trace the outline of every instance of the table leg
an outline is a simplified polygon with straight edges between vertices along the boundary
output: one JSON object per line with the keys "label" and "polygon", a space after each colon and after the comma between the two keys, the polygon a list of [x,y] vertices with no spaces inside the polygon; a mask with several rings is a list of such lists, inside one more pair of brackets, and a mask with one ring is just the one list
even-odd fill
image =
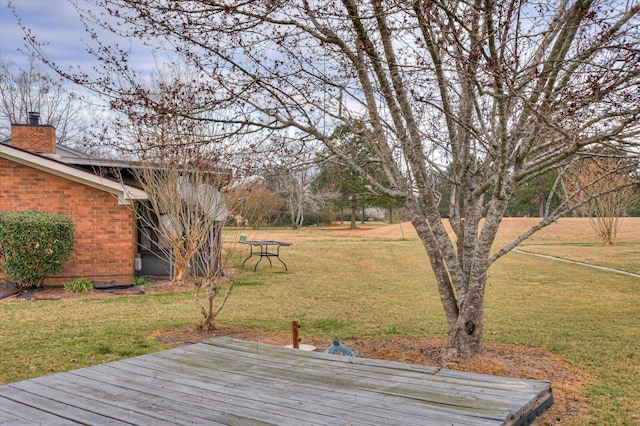
{"label": "table leg", "polygon": [[264,257],[267,257],[261,253],[259,256],[260,256],[259,260],[257,262],[254,267],[254,273],[257,269],[257,267]]}
{"label": "table leg", "polygon": [[276,257],[283,265],[285,269],[285,271],[288,271],[287,264],[286,266],[285,262],[280,259],[279,256],[276,256]]}
{"label": "table leg", "polygon": [[246,261],[250,259],[253,255],[253,246],[251,245],[249,245],[250,249],[250,253],[248,257],[245,259],[244,260],[242,266],[244,268]]}
{"label": "table leg", "polygon": [[276,253],[276,257],[283,265],[285,269],[285,271],[289,271],[288,270],[287,266],[284,261],[281,260],[279,256],[280,246],[278,246],[277,249]]}

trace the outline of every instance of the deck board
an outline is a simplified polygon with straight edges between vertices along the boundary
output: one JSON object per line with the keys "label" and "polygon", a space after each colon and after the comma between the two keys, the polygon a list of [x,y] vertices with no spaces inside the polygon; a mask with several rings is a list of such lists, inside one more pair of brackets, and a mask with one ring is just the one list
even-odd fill
{"label": "deck board", "polygon": [[[360,416],[362,422],[375,420],[373,424],[380,424],[411,413],[412,408],[403,406],[403,399],[389,395],[383,400],[377,395],[367,397],[366,392],[352,389],[331,387],[313,386],[306,385],[299,382],[293,383],[289,380],[269,379],[225,372],[221,378],[213,379],[209,376],[198,377],[193,386],[199,387],[199,383],[207,383],[207,389],[216,393],[224,393],[231,397],[247,399],[250,404],[255,404],[256,399],[262,402],[266,402],[273,407],[280,407],[278,413],[291,406],[296,406],[293,416],[299,419],[303,412],[306,417],[319,411],[330,413],[338,419],[344,417],[355,420]],[[440,420],[456,418],[457,414],[454,409],[445,414],[440,410],[436,413],[430,413],[431,418]],[[427,414],[426,407],[415,413],[416,418],[422,419]],[[153,377],[155,381],[168,374],[159,373]],[[468,421],[459,424],[483,424],[482,422]],[[152,366],[156,368],[163,368],[168,365],[161,363]],[[326,415],[319,419],[321,425],[326,423]],[[418,420],[416,424],[424,424],[422,420]],[[251,383],[243,386],[237,383]],[[137,370],[138,374],[143,374],[141,370]],[[361,410],[367,414],[361,416]],[[250,385],[250,393],[246,390]],[[412,424],[409,419],[406,424]],[[291,392],[295,387],[295,393]]]}
{"label": "deck board", "polygon": [[[297,353],[302,356],[296,361],[295,356],[290,354],[284,361],[265,363],[265,356],[248,353],[238,353],[237,348],[226,353],[228,362],[232,356],[234,368],[243,364],[243,357],[249,358],[244,366],[248,368],[256,364],[260,365],[261,377],[279,378],[286,376],[288,380],[294,379],[299,382],[311,381],[317,384],[317,379],[324,383],[346,387],[355,382],[361,387],[365,386],[374,389],[381,389],[387,393],[392,393],[395,385],[400,385],[399,391],[406,390],[412,397],[419,393],[424,397],[432,393],[435,398],[444,397],[449,403],[453,394],[460,393],[460,384],[473,384],[464,390],[464,396],[483,398],[482,409],[491,400],[501,403],[505,397],[518,399],[520,390],[529,391],[534,384],[510,379],[480,375],[472,381],[465,380],[469,374],[446,370],[389,362],[382,368],[369,363],[376,360],[355,358],[346,363],[336,363],[334,357],[320,353],[312,353],[307,355],[302,352]],[[193,348],[193,354],[201,367],[209,367],[210,360],[206,358],[205,348]],[[429,389],[424,389],[424,373],[431,374],[439,373],[429,383]],[[215,363],[225,359],[225,353],[218,351]],[[170,357],[179,355],[166,352],[165,356]],[[538,384],[541,390],[547,384],[543,382]],[[354,364],[358,365],[357,369],[352,368]],[[406,366],[414,368],[404,370]],[[274,352],[281,348],[273,348]]]}
{"label": "deck board", "polygon": [[395,362],[337,356],[314,352],[308,352],[226,338],[216,338],[192,345],[110,363],[0,386],[0,424],[127,424],[324,425],[328,424],[371,425],[525,425],[553,402],[550,382],[490,376]]}
{"label": "deck board", "polygon": [[[301,395],[309,395],[318,393],[328,400],[336,399],[338,405],[345,396],[353,398],[357,395],[368,394],[375,408],[380,405],[379,394],[384,394],[392,409],[408,410],[405,408],[398,408],[397,403],[401,403],[403,398],[409,397],[415,399],[419,398],[430,403],[445,406],[461,406],[468,407],[475,405],[477,410],[490,415],[495,408],[490,407],[492,402],[496,404],[509,395],[491,395],[487,392],[483,395],[454,395],[461,390],[453,385],[439,383],[437,379],[430,382],[428,387],[424,387],[424,382],[411,383],[411,379],[403,378],[400,382],[386,374],[382,378],[371,378],[367,375],[357,374],[358,369],[354,370],[348,363],[341,363],[344,371],[331,373],[331,368],[322,368],[322,366],[335,364],[335,360],[322,360],[321,365],[310,365],[309,356],[304,356],[305,365],[296,365],[293,361],[288,368],[283,368],[284,363],[275,367],[261,357],[248,364],[242,362],[242,355],[236,357],[231,364],[231,360],[218,357],[214,360],[208,360],[200,353],[196,364],[203,372],[211,368],[216,368],[225,371],[225,375],[233,374],[238,376],[233,380],[238,381],[250,379],[254,386],[260,385],[260,380],[266,380],[265,384],[267,388],[277,389],[280,382],[287,387],[294,383]],[[256,365],[260,365],[260,377],[253,377],[250,368]],[[232,365],[235,371],[228,371],[225,365]],[[209,363],[223,361],[214,367]],[[170,356],[179,354],[166,354]]]}

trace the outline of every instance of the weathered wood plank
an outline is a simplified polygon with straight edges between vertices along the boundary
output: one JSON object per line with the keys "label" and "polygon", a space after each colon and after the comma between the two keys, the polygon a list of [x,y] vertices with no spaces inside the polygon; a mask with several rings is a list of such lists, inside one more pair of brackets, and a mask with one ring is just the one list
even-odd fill
{"label": "weathered wood plank", "polygon": [[[473,387],[480,388],[480,396],[486,399],[487,393],[486,388],[501,388],[500,398],[506,397],[509,402],[511,412],[504,423],[513,424],[527,424],[531,418],[548,408],[553,403],[553,398],[550,383],[546,381],[525,380],[495,376],[467,373],[445,369],[438,369],[434,371],[433,367],[422,368],[422,373],[432,374],[450,379],[455,379],[455,385],[466,393],[472,392]],[[250,342],[240,341],[232,339],[213,339],[204,343],[236,349],[246,352],[254,352],[262,347]],[[405,364],[390,362],[383,362],[383,364],[393,368],[393,374],[401,374],[405,371],[421,371],[420,366],[409,366]],[[357,358],[340,357],[347,364],[379,365],[380,361]],[[305,358],[326,359],[336,356],[319,353],[312,353]],[[273,348],[273,351],[287,356],[287,350],[283,348]],[[429,387],[433,386],[435,382],[429,381]]]}
{"label": "weathered wood plank", "polygon": [[[225,359],[219,358],[212,358],[213,354],[209,353],[199,353],[198,348],[193,348],[195,353],[187,354],[165,353],[163,357],[175,356],[177,360],[190,354],[195,358],[189,362],[204,371],[210,369],[218,369],[227,372],[238,371],[243,375],[251,378],[251,369],[259,366],[259,376],[275,383],[284,377],[287,383],[295,383],[301,390],[306,386],[311,386],[324,392],[356,391],[365,391],[377,394],[383,393],[388,396],[407,397],[444,406],[464,407],[469,411],[480,411],[486,417],[498,409],[491,406],[489,397],[483,400],[463,394],[459,396],[453,395],[455,387],[446,384],[446,392],[440,390],[434,390],[430,382],[427,387],[424,382],[416,384],[393,379],[388,374],[382,379],[359,375],[352,375],[349,370],[335,375],[327,373],[322,369],[304,366],[286,368],[270,365],[266,359],[259,359],[252,363],[240,364],[241,356]],[[498,404],[499,398],[494,398],[494,403]]]}
{"label": "weathered wood plank", "polygon": [[[67,398],[61,397],[54,392],[41,394],[37,391],[44,392],[32,381],[24,381],[0,387],[0,396],[22,404],[22,409],[17,414],[21,414],[27,417],[36,416],[38,411],[49,414],[58,420],[45,424],[107,424],[120,425],[143,424],[132,422],[124,422],[118,421],[106,416],[93,412],[91,406],[81,407],[77,407],[68,403]],[[5,422],[4,418],[0,418],[0,423]],[[32,424],[28,421],[22,424]],[[20,421],[15,424],[21,424]]]}
{"label": "weathered wood plank", "polygon": [[[166,389],[162,394],[150,394],[144,385],[133,389],[118,384],[114,385],[98,380],[94,377],[84,377],[79,381],[73,374],[66,374],[61,376],[49,376],[37,381],[37,385],[63,388],[70,405],[71,404],[77,407],[91,407],[92,411],[124,422],[128,422],[134,419],[136,424],[163,422],[182,424],[197,421],[198,417],[209,420],[209,423],[228,424],[229,418],[210,409],[204,417],[190,404],[174,399],[172,391]],[[52,395],[51,391],[44,389],[43,394]]]}
{"label": "weathered wood plank", "polygon": [[[295,375],[298,371],[302,377],[309,377],[321,370],[321,374],[332,373],[338,376],[334,380],[349,384],[355,381],[360,385],[386,390],[385,386],[391,391],[404,391],[414,398],[422,395],[426,398],[430,395],[428,391],[434,391],[436,398],[451,395],[461,394],[469,396],[471,400],[482,398],[484,408],[487,402],[493,401],[503,406],[505,398],[517,401],[521,396],[526,400],[530,400],[532,389],[544,389],[549,387],[548,382],[523,381],[516,379],[501,378],[501,384],[479,380],[486,376],[478,375],[478,379],[469,381],[462,377],[447,377],[450,370],[442,369],[428,377],[424,377],[431,372],[432,368],[425,369],[424,373],[417,369],[408,370],[380,367],[367,367],[368,359],[351,359],[321,353],[306,355],[289,351],[289,358],[282,359],[281,368],[288,370],[290,375]],[[189,350],[195,352],[199,362],[207,362],[207,348],[198,344]],[[242,353],[242,356],[252,357],[259,362],[264,362],[264,357],[249,353]],[[235,350],[226,353],[238,362],[239,352]],[[215,353],[219,360],[224,355],[216,349]],[[298,365],[295,359],[296,355],[301,358]],[[424,384],[428,382],[428,387],[425,391]],[[279,375],[281,371],[275,371],[275,376]],[[465,384],[462,390],[459,384]],[[166,356],[173,356],[170,352]],[[314,356],[319,358],[309,359]]]}
{"label": "weathered wood plank", "polygon": [[236,424],[321,425],[328,424],[375,425],[379,424],[402,425],[523,425],[552,401],[550,383],[470,374],[437,368],[292,350],[274,346],[221,338],[185,347],[12,384],[0,388],[0,420],[1,424]]}
{"label": "weathered wood plank", "polygon": [[[309,364],[309,358],[314,359],[326,360],[336,365],[336,361],[348,364],[355,364],[360,366],[359,371],[374,371],[378,373],[392,370],[394,375],[402,375],[404,371],[420,373],[420,378],[424,374],[433,374],[457,379],[461,381],[468,381],[489,388],[501,389],[508,385],[511,389],[523,388],[528,389],[544,389],[548,387],[549,381],[525,380],[507,377],[493,376],[484,374],[470,373],[442,368],[402,363],[398,362],[364,358],[338,357],[320,352],[308,352],[301,359],[303,364]],[[260,345],[257,349],[255,342],[231,339],[219,338],[208,340],[202,343],[222,348],[231,348],[236,355],[238,351],[249,354],[269,345]],[[290,361],[293,355],[299,357],[301,352],[282,347],[273,346],[269,348],[270,353],[280,353],[283,360]],[[369,370],[367,366],[382,367],[376,370]],[[200,349],[200,346],[194,346],[193,349]],[[407,377],[416,377],[408,374]]]}
{"label": "weathered wood plank", "polygon": [[[195,378],[197,382],[190,385],[204,387],[213,392],[225,392],[234,398],[255,398],[275,406],[295,405],[298,417],[304,412],[306,417],[311,413],[320,413],[319,421],[324,425],[327,421],[327,413],[332,413],[338,422],[342,419],[349,418],[355,421],[364,412],[367,416],[359,421],[376,424],[392,422],[402,418],[401,424],[424,424],[424,419],[444,421],[459,418],[458,424],[486,424],[486,422],[462,416],[454,410],[435,410],[427,405],[420,405],[417,409],[404,398],[395,398],[391,395],[381,400],[379,394],[371,396],[356,388],[346,389],[334,387],[319,389],[287,380],[273,379],[265,379],[261,377],[215,369],[215,374],[211,376],[212,369],[194,366],[199,371],[189,374],[186,380],[190,382]],[[167,360],[155,359],[147,365],[137,362],[131,366],[136,373],[153,375],[154,380],[164,377],[171,381],[170,375],[177,381],[180,373],[175,371],[165,372],[175,365]],[[117,368],[122,368],[126,363],[120,363]],[[147,373],[142,372],[147,369]]]}
{"label": "weathered wood plank", "polygon": [[37,424],[44,425],[54,425],[69,424],[67,420],[61,421],[60,417],[32,407],[21,402],[17,402],[11,399],[0,396],[0,424],[4,425],[17,424],[29,424],[33,425]]}
{"label": "weathered wood plank", "polygon": [[[370,408],[366,406],[367,402],[354,392],[349,393],[339,389],[331,389],[330,391],[312,392],[288,381],[273,381],[239,375],[233,378],[228,374],[215,374],[213,378],[207,374],[212,370],[201,369],[201,377],[197,378],[200,384],[214,392],[225,392],[236,398],[240,397],[255,398],[265,401],[272,405],[295,405],[298,417],[303,412],[330,412],[336,415],[357,417],[359,411],[365,411],[369,420],[377,414],[381,418],[373,422],[378,424],[385,418],[389,419],[389,412],[381,406],[379,397],[368,401]],[[164,369],[172,364],[156,364],[147,367]],[[404,415],[408,409],[405,405],[404,410],[400,409],[398,415]],[[154,373],[156,378],[162,375],[162,371]],[[427,415],[427,411],[423,409],[420,414]],[[139,368],[143,366],[139,364],[135,365]],[[320,422],[326,423],[326,418]],[[248,384],[243,386],[243,382]]]}
{"label": "weathered wood plank", "polygon": [[[189,401],[195,416],[206,418],[206,411],[213,410],[223,410],[225,415],[237,417],[247,420],[267,422],[271,424],[298,424],[301,412],[288,406],[278,409],[267,398],[263,400],[250,398],[241,390],[235,389],[231,386],[227,387],[219,383],[211,384],[206,380],[211,380],[210,376],[195,380],[190,375],[181,377],[181,374],[157,372],[145,375],[143,367],[132,365],[130,369],[124,368],[125,364],[118,364],[117,367],[106,365],[104,370],[98,373],[94,370],[85,373],[106,383],[111,381],[120,385],[127,383],[133,388],[141,388],[149,395],[163,395],[170,392],[172,398]],[[309,420],[306,424],[324,424],[327,416],[319,416]],[[84,371],[77,370],[78,375],[85,375]],[[135,380],[130,381],[126,380],[134,376]]]}
{"label": "weathered wood plank", "polygon": [[[516,392],[520,389],[528,392],[532,389],[546,389],[550,383],[546,381],[527,380],[463,372],[452,370],[426,366],[407,364],[396,362],[362,358],[338,357],[328,354],[317,352],[292,351],[286,348],[274,346],[269,348],[269,358],[275,358],[272,353],[279,353],[282,360],[288,364],[297,357],[302,365],[307,365],[318,360],[325,360],[330,361],[323,364],[328,369],[335,367],[340,368],[340,362],[350,365],[358,365],[358,371],[365,372],[374,372],[380,374],[390,374],[394,376],[417,377],[423,380],[425,374],[432,374],[454,379],[461,382],[472,384],[476,387],[491,388],[502,390],[506,387],[510,388],[509,392]],[[214,345],[218,348],[227,348],[233,350],[229,353],[237,354],[237,350],[249,355],[255,351],[255,343],[230,339],[212,339],[204,342],[204,344]],[[415,372],[419,375],[408,374],[404,372]],[[193,349],[199,349],[202,347],[198,346]],[[264,348],[267,345],[260,345]],[[348,366],[341,368],[351,368]]]}
{"label": "weathered wood plank", "polygon": [[[210,354],[203,353],[193,353],[191,354],[184,354],[181,356],[191,356],[195,359],[190,362],[198,362],[201,368],[206,367],[207,362],[207,358],[211,358]],[[514,398],[511,394],[513,393],[513,389],[509,389],[508,392],[504,393],[500,396],[500,400],[502,400],[511,396],[512,402]],[[203,348],[199,345],[195,345],[197,346],[190,347],[189,351],[193,352],[197,352]],[[262,369],[267,368],[263,364],[264,360],[260,360],[262,361],[256,363]],[[501,419],[508,418],[510,415],[509,411],[504,413],[504,416],[498,417]],[[177,355],[172,351],[170,352],[166,352],[162,355],[171,356]],[[484,404],[479,404],[481,409],[486,407],[486,399],[485,397]],[[425,393],[425,389],[426,388],[422,387],[416,391],[419,392]],[[231,368],[236,368],[239,370],[245,369],[236,365]],[[521,384],[521,381],[517,381],[512,379],[511,382]],[[328,355],[321,354],[317,354],[324,358]],[[291,351],[284,349],[285,353],[291,353]],[[329,359],[333,359],[335,362],[335,357],[329,356]],[[488,417],[492,417],[488,414],[484,415]],[[276,350],[283,350],[280,348],[276,348]],[[239,354],[235,353],[236,357]],[[306,355],[299,355],[304,357]],[[479,400],[483,403],[482,399]],[[290,371],[288,374],[291,375]],[[416,398],[415,394],[413,397]],[[531,396],[529,394],[529,399]]]}

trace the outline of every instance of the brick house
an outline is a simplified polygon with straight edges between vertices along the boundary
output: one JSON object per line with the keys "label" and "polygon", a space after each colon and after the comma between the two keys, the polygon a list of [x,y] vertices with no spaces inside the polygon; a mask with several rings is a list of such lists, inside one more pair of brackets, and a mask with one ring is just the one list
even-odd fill
{"label": "brick house", "polygon": [[[132,283],[135,273],[134,266],[138,248],[138,236],[135,212],[132,207],[136,202],[147,199],[145,192],[131,185],[124,185],[117,180],[102,176],[94,171],[63,161],[58,152],[60,148],[56,145],[55,128],[49,125],[39,125],[37,115],[32,114],[29,124],[13,124],[11,128],[11,139],[0,143],[0,211],[27,210],[40,210],[62,214],[71,218],[75,226],[75,242],[70,259],[63,264],[61,271],[45,281],[46,285],[59,285],[80,277],[93,281],[123,284]],[[4,278],[0,273],[0,282]]]}

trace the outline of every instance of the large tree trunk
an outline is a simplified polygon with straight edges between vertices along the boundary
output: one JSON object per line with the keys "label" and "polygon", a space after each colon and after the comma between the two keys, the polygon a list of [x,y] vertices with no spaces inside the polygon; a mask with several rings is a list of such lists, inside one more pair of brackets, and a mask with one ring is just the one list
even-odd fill
{"label": "large tree trunk", "polygon": [[467,292],[465,300],[461,302],[457,319],[449,331],[447,348],[455,350],[456,353],[475,354],[482,352],[483,327],[484,315],[484,291],[486,278],[480,278],[469,284],[469,289]]}
{"label": "large tree trunk", "polygon": [[[489,263],[488,258],[491,246],[500,223],[500,214],[506,207],[506,201],[494,202],[487,211],[482,229],[479,232],[479,214],[475,214],[473,220],[460,221],[456,235],[457,244],[451,239],[436,209],[429,211],[421,210],[418,203],[411,200],[405,206],[412,217],[412,222],[429,257],[436,280],[442,305],[446,314],[449,331],[445,359],[462,354],[479,354],[482,350],[484,311],[484,297]],[[472,209],[479,204],[476,200],[469,200],[468,205],[467,217],[471,217]]]}
{"label": "large tree trunk", "polygon": [[353,194],[350,199],[351,199],[351,214],[350,229],[356,229],[356,223],[357,203],[357,197]]}
{"label": "large tree trunk", "polygon": [[299,215],[299,208],[296,208],[292,206],[290,209],[291,217],[292,230],[296,230],[298,229],[300,224]]}

